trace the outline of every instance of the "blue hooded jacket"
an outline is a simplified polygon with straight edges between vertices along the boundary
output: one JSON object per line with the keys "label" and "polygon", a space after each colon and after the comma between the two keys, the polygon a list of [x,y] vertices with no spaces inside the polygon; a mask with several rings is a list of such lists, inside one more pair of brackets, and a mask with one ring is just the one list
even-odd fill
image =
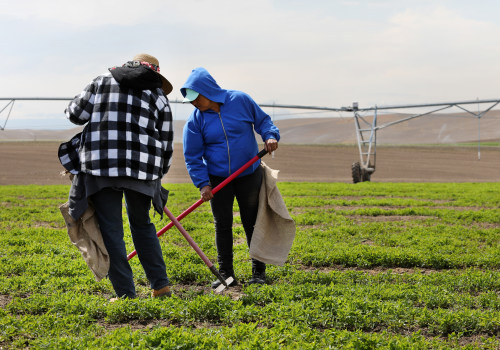
{"label": "blue hooded jacket", "polygon": [[[219,87],[215,80],[206,69],[200,67],[194,69],[181,89],[182,96],[186,96],[186,88],[192,89],[210,100],[220,104],[220,113],[211,110],[201,111],[196,109],[192,112],[183,129],[183,136],[184,156],[188,172],[195,186],[201,188],[209,184],[209,174],[226,178],[240,168],[259,152],[254,130],[261,136],[263,141],[273,138],[279,141],[280,137],[278,128],[272,123],[271,119],[250,96],[243,92],[235,90],[226,90]],[[259,160],[238,176],[251,175],[260,164]]]}

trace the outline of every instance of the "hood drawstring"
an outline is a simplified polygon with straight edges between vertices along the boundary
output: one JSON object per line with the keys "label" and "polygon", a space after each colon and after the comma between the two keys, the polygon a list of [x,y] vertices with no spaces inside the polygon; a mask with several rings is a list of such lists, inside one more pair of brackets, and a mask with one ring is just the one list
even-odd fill
{"label": "hood drawstring", "polygon": [[228,170],[228,175],[231,175],[231,160],[230,153],[229,142],[225,128],[222,120],[220,110],[218,113],[219,119],[220,119],[223,130],[226,140],[228,156],[229,167]]}

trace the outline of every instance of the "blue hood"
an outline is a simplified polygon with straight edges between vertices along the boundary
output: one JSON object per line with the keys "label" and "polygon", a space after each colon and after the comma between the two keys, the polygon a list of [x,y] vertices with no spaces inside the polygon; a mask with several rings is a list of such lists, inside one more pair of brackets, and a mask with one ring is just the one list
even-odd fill
{"label": "blue hood", "polygon": [[[264,142],[271,138],[279,140],[280,136],[278,128],[272,123],[271,119],[248,94],[238,90],[222,89],[211,75],[203,68],[196,68],[191,73],[186,82],[180,90],[185,97],[187,88],[192,89],[210,100],[218,103],[220,107],[218,113],[211,109],[203,111],[195,108],[186,122],[183,131],[183,150],[187,170],[195,186],[201,188],[210,184],[210,175],[221,177],[227,177],[236,171],[259,152],[255,133],[259,134]],[[238,176],[245,176],[254,172],[260,164],[259,160]]]}
{"label": "blue hood", "polygon": [[212,101],[219,103],[224,103],[226,99],[227,95],[227,90],[221,88],[214,79],[205,68],[200,67],[193,69],[187,80],[184,84],[180,90],[184,98],[186,95],[186,87],[197,92]]}

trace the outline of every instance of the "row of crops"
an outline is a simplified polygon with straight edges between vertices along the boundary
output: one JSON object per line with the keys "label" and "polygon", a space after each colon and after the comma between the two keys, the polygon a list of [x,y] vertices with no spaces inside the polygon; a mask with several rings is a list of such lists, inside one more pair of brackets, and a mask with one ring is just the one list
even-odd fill
{"label": "row of crops", "polygon": [[[499,349],[500,342],[500,183],[422,184],[361,183],[357,184],[319,183],[278,183],[289,210],[297,225],[297,235],[286,265],[268,267],[268,284],[263,286],[245,285],[252,273],[240,218],[235,214],[235,271],[242,284],[216,296],[209,288],[213,275],[174,227],[160,238],[174,293],[172,299],[150,299],[148,282],[137,258],[131,260],[139,294],[139,298],[109,303],[113,290],[108,280],[96,282],[77,249],[70,243],[58,206],[66,200],[69,186],[1,186],[0,194],[0,348],[77,348],[274,349]],[[211,260],[216,261],[212,218],[209,205],[205,204],[182,220],[182,224]],[[171,191],[168,207],[177,216],[198,199],[198,191],[190,184],[164,185]],[[155,214],[153,218],[158,230],[169,222]],[[130,235],[126,235],[129,251],[133,250]]]}

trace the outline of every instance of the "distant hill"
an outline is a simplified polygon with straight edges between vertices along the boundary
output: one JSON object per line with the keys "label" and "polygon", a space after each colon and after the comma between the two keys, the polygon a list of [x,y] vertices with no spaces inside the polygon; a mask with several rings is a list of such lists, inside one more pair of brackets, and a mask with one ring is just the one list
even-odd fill
{"label": "distant hill", "polygon": [[[377,132],[377,144],[392,144],[396,145],[407,144],[447,144],[469,142],[477,142],[479,130],[478,119],[470,115],[464,113],[451,115],[435,114],[416,118],[386,127]],[[353,118],[312,118],[279,120],[275,122],[280,130],[282,143],[293,144],[356,144],[357,140]],[[0,131],[0,141],[64,141],[69,139],[75,134],[82,130],[82,126],[67,130],[7,130]],[[500,111],[491,111],[480,119],[480,129],[481,141],[500,141]],[[406,116],[402,114],[378,115],[378,127],[393,121],[400,120]],[[182,142],[182,131],[185,121],[174,121],[174,134],[175,142]]]}

